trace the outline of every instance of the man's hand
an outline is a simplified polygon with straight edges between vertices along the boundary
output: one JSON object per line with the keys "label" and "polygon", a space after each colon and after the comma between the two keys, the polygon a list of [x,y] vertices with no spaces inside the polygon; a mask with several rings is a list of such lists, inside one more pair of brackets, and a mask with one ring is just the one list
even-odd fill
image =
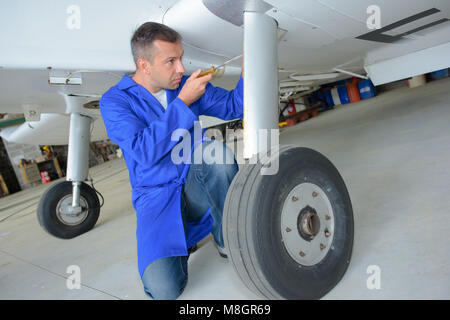
{"label": "man's hand", "polygon": [[184,103],[188,106],[194,102],[198,99],[204,94],[207,83],[212,80],[212,73],[202,77],[198,77],[203,70],[199,69],[192,74],[186,81],[178,96]]}

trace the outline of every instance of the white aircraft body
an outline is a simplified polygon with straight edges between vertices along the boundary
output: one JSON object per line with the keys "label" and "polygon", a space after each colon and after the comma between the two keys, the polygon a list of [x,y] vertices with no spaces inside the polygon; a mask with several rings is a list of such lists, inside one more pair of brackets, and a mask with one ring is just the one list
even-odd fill
{"label": "white aircraft body", "polygon": [[[2,130],[2,137],[11,142],[45,145],[68,144],[70,116],[72,112],[84,113],[94,118],[91,138],[93,141],[106,139],[106,132],[97,109],[88,109],[78,106],[98,99],[108,88],[116,84],[124,74],[133,73],[135,69],[129,43],[133,31],[142,23],[148,21],[163,22],[183,35],[184,63],[188,74],[199,68],[206,69],[241,54],[243,37],[242,18],[237,13],[255,1],[166,0],[115,2],[99,0],[95,1],[80,1],[21,0],[2,4],[0,24],[2,36],[0,55],[0,113],[24,113],[28,121],[20,126]],[[290,94],[316,88],[320,83],[332,82],[355,74],[369,77],[376,86],[382,84],[445,68],[450,65],[450,2],[443,0],[428,1],[418,0],[375,1],[363,0],[266,0],[264,4],[268,14],[278,22],[280,40],[278,48],[280,86]],[[212,83],[228,88],[232,87],[240,73],[241,59],[227,66],[224,77]],[[211,118],[203,120],[206,127],[219,121]]]}

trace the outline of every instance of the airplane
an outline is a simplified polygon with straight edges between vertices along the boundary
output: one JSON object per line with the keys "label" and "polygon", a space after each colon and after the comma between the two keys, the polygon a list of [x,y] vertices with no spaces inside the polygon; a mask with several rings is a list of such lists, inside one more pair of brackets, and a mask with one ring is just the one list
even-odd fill
{"label": "airplane", "polygon": [[[135,71],[129,43],[133,30],[146,21],[162,22],[182,34],[185,53],[183,60],[187,73],[217,65],[243,54],[244,74],[244,153],[247,160],[262,153],[256,130],[277,130],[281,99],[294,99],[317,90],[321,85],[352,77],[371,80],[374,85],[381,85],[450,67],[450,3],[445,0],[424,1],[418,0],[263,0],[134,0],[122,2],[75,0],[71,1],[22,0],[2,4],[0,24],[2,36],[0,55],[0,113],[24,113],[27,122],[17,127],[3,129],[0,134],[6,141],[44,145],[69,144],[66,180],[47,189],[38,206],[38,219],[45,230],[56,237],[73,238],[93,228],[101,210],[96,192],[85,183],[88,172],[88,142],[106,139],[107,135],[100,115],[98,101],[103,93],[118,82],[122,76]],[[350,197],[341,176],[329,160],[314,150],[282,145],[257,162],[244,165],[234,179],[227,196],[223,221],[224,238],[231,262],[242,280],[251,290],[267,299],[309,299],[322,297],[341,280],[350,262],[353,244],[353,215]],[[224,75],[212,82],[216,85],[231,89],[240,77],[242,60],[238,59],[226,66]],[[278,172],[269,176],[260,173],[278,159]],[[203,118],[205,127],[222,122],[216,118]]]}

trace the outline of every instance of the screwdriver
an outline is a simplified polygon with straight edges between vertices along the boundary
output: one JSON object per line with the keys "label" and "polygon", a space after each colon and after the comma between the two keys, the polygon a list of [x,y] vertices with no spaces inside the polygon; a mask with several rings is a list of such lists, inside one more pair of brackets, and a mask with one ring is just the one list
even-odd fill
{"label": "screwdriver", "polygon": [[210,69],[205,72],[200,74],[198,77],[202,77],[212,73],[214,73],[219,69],[223,67],[229,63],[237,59],[242,57],[243,56],[242,54],[237,56],[232,58],[233,59],[228,60],[222,64],[216,67],[212,66]]}

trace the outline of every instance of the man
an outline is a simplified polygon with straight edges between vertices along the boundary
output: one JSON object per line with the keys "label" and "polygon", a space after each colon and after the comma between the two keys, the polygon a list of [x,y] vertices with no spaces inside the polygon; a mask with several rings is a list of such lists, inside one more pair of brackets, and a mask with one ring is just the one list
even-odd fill
{"label": "man", "polygon": [[[214,141],[195,141],[194,124],[200,114],[218,117],[225,120],[243,117],[243,82],[242,77],[234,90],[229,91],[215,87],[208,83],[212,79],[211,75],[199,77],[201,70],[197,70],[189,77],[183,76],[185,69],[182,63],[183,51],[180,34],[162,24],[148,22],[138,27],[131,40],[131,47],[137,70],[133,77],[124,76],[118,84],[107,91],[101,98],[100,107],[109,138],[121,147],[128,168],[132,192],[132,202],[137,214],[137,242],[138,268],[146,294],[154,299],[176,299],[182,292],[187,282],[187,271],[188,249],[194,247],[197,242],[212,233],[220,253],[224,254],[222,230],[222,213],[227,190],[238,169],[231,151],[221,143]],[[201,161],[189,163],[174,161],[174,147],[190,137],[192,148],[187,152],[204,153]],[[212,164],[207,152],[208,146],[221,147],[226,159],[220,164]],[[176,130],[188,133],[183,135],[173,135]]]}

